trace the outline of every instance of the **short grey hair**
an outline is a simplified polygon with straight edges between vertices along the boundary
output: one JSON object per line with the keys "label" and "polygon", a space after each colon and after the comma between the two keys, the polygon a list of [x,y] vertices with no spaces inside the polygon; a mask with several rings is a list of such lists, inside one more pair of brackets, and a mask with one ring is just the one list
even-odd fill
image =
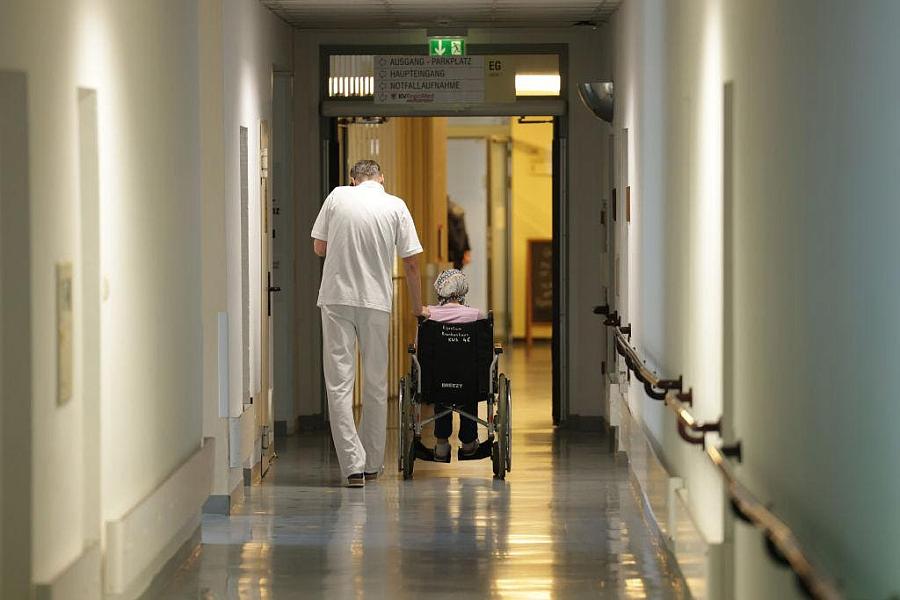
{"label": "short grey hair", "polygon": [[382,173],[380,165],[376,161],[367,159],[358,161],[354,164],[350,172],[350,177],[357,182],[374,179],[378,177]]}

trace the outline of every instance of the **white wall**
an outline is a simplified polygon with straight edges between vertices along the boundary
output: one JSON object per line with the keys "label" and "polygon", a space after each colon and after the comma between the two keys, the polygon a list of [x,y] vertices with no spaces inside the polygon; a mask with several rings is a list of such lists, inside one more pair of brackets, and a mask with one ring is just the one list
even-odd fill
{"label": "white wall", "polygon": [[[771,503],[830,574],[844,583],[849,597],[886,597],[900,590],[896,561],[889,550],[900,536],[900,483],[880,466],[898,450],[892,428],[898,417],[888,359],[899,354],[900,327],[894,302],[900,282],[889,262],[899,248],[894,230],[900,211],[892,192],[900,186],[895,162],[900,148],[900,110],[892,100],[900,85],[893,75],[900,44],[891,24],[900,16],[900,7],[891,1],[862,3],[693,0],[675,5],[659,1],[626,0],[613,21],[616,43],[617,130],[630,129],[633,199],[628,312],[638,346],[667,375],[683,374],[695,393],[697,415],[706,420],[722,413],[745,450],[740,476],[763,502]],[[699,454],[677,440],[671,417],[633,388],[631,397],[673,471],[687,480],[691,511],[707,541],[731,540],[731,519],[722,509],[720,488]],[[724,598],[786,598],[798,595],[792,578],[764,555],[760,533],[734,524],[733,584],[721,592]],[[723,87],[730,80],[734,86],[734,156],[724,154]],[[723,189],[726,158],[734,171],[730,189]]]}
{"label": "white wall", "polygon": [[[258,248],[259,199],[256,181],[259,118],[271,118],[271,73],[274,66],[291,67],[290,29],[253,0],[164,1],[145,3],[86,0],[58,3],[5,1],[0,22],[0,70],[22,70],[28,77],[31,215],[30,255],[32,351],[31,431],[34,441],[31,459],[31,541],[21,546],[31,557],[30,581],[49,584],[74,563],[107,523],[120,519],[146,500],[199,449],[206,420],[221,460],[216,472],[219,489],[229,490],[227,427],[217,422],[215,334],[203,328],[219,309],[240,316],[240,310],[225,299],[236,289],[240,294],[240,272],[234,274],[236,197],[237,128],[244,124],[251,132],[251,200]],[[91,229],[81,196],[86,188],[79,167],[79,103],[78,88],[96,91],[99,165],[101,339],[99,419],[85,398],[90,357],[80,356],[86,317],[75,306],[75,394],[68,403],[57,405],[55,264],[73,262],[77,304],[88,267]],[[244,388],[239,361],[230,371],[239,378],[231,390],[239,408]],[[239,351],[242,337],[260,334],[242,330],[238,322],[231,345]],[[215,407],[211,418],[204,418],[202,396]],[[100,456],[99,474],[92,472],[91,456]],[[255,285],[261,276],[256,259]]]}
{"label": "white wall", "polygon": [[[695,413],[701,420],[714,419],[722,412],[722,399],[721,140],[701,127],[720,123],[721,116],[720,70],[701,72],[700,57],[712,34],[705,25],[704,2],[697,1],[673,7],[662,0],[624,3],[613,22],[617,47],[615,76],[616,106],[614,130],[622,155],[618,178],[619,216],[617,224],[620,239],[627,239],[627,248],[619,248],[627,301],[618,308],[633,329],[633,340],[650,363],[666,378],[683,374],[695,397]],[[634,380],[629,397],[631,408],[642,419],[674,471],[687,480],[689,502],[698,526],[708,543],[724,542],[724,508],[716,474],[697,448],[688,447],[678,435],[671,417],[662,404],[644,395],[642,384]],[[627,185],[631,187],[631,224],[624,217]],[[717,44],[704,55],[710,60],[719,58]]]}
{"label": "white wall", "polygon": [[[199,211],[198,134],[196,12],[193,4],[174,1],[137,4],[85,0],[60,4],[25,2],[6,3],[0,27],[0,67],[28,72],[31,155],[33,338],[34,521],[33,578],[48,580],[78,556],[83,546],[84,478],[81,381],[77,372],[75,397],[66,405],[56,406],[54,264],[72,260],[77,277],[82,270],[78,236],[77,87],[97,89],[99,110],[103,274],[110,294],[103,307],[102,366],[103,519],[122,516],[200,445],[200,414],[199,241]],[[76,349],[80,325],[76,323]]]}
{"label": "white wall", "polygon": [[[568,315],[571,320],[568,354],[570,369],[568,385],[570,414],[589,416],[609,416],[600,368],[606,337],[601,321],[591,314],[592,307],[601,301],[606,274],[597,270],[602,240],[600,218],[603,173],[595,164],[607,128],[582,106],[577,98],[576,86],[579,81],[609,79],[611,66],[602,31],[586,28],[574,30],[469,30],[469,44],[495,43],[500,44],[562,44],[568,46],[569,78],[568,82],[569,218],[568,256],[570,272],[568,292]],[[309,233],[321,203],[319,121],[319,44],[422,44],[426,36],[423,30],[362,32],[297,30],[294,37],[295,81],[298,91],[294,94],[295,149],[296,257],[295,278],[310,283],[297,288],[296,304],[297,366],[296,399],[299,415],[312,415],[321,413],[321,364],[320,319],[316,303],[321,262],[312,254]]]}
{"label": "white wall", "polygon": [[[204,179],[204,313],[204,419],[206,435],[216,436],[216,469],[213,494],[229,494],[241,479],[240,469],[228,469],[228,423],[218,415],[217,313],[227,311],[229,347],[229,417],[239,417],[250,396],[260,400],[260,306],[258,293],[261,284],[260,257],[259,120],[266,119],[272,125],[273,69],[289,70],[292,61],[290,28],[261,5],[253,0],[204,0],[199,4],[204,18],[201,25],[204,88],[201,93],[203,107]],[[245,331],[242,314],[244,300],[242,290],[240,167],[239,127],[248,129],[249,235],[249,326]],[[246,343],[251,349],[249,366],[244,364],[243,348]]]}
{"label": "white wall", "polygon": [[482,310],[487,310],[491,308],[488,304],[488,238],[487,215],[488,211],[487,184],[488,157],[487,152],[487,139],[447,139],[447,192],[450,198],[465,210],[465,223],[471,249],[471,263],[464,267],[470,286],[467,303]]}
{"label": "white wall", "polygon": [[260,260],[259,133],[261,118],[272,122],[272,73],[275,67],[288,70],[292,64],[290,28],[257,2],[250,0],[223,0],[223,50],[224,120],[226,237],[234,243],[228,243],[228,302],[231,332],[241,331],[240,244],[240,169],[239,126],[248,128],[249,212],[249,268],[250,302],[249,331],[241,333],[243,338],[249,338],[251,351],[249,381],[240,381],[241,362],[234,362],[241,347],[236,343],[232,344],[231,385],[232,401],[247,401],[247,394],[259,398],[260,366],[260,307],[258,291],[261,284]]}
{"label": "white wall", "polygon": [[[0,24],[0,69],[23,70],[28,76],[31,155],[31,257],[33,350],[33,517],[32,581],[50,582],[76,560],[101,526],[92,520],[116,521],[138,505],[199,448],[204,426],[202,395],[215,406],[208,428],[215,437],[227,436],[227,427],[218,426],[214,335],[202,326],[221,309],[239,317],[241,306],[224,299],[240,286],[240,272],[233,274],[237,204],[237,128],[242,124],[250,130],[251,205],[258,248],[259,201],[256,180],[259,118],[271,118],[271,73],[274,66],[291,67],[290,29],[253,0],[129,2],[79,0],[65,3],[4,2]],[[61,407],[56,403],[55,297],[54,266],[61,261],[73,262],[77,289],[85,270],[79,192],[78,87],[96,91],[99,140],[100,240],[102,288],[101,431],[89,431],[92,422],[83,397],[83,357],[76,356],[75,396]],[[93,490],[84,455],[96,435],[102,448],[101,489]],[[239,378],[230,388],[240,407],[242,389],[249,389],[239,362],[230,371]],[[258,331],[243,332],[238,319],[231,345],[240,351],[241,336],[258,335]],[[228,489],[227,463],[217,472],[220,489]],[[75,320],[75,349],[81,348],[83,322]],[[216,445],[220,454],[227,451],[227,437]],[[257,257],[254,284],[260,279]]]}

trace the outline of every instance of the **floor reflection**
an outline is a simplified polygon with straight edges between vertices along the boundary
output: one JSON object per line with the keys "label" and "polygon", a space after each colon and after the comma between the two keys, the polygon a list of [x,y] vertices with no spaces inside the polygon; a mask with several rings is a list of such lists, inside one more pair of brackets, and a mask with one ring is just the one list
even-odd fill
{"label": "floor reflection", "polygon": [[444,465],[417,462],[413,480],[404,482],[396,471],[396,436],[388,433],[388,469],[382,479],[360,491],[339,487],[339,469],[326,433],[295,436],[279,442],[279,457],[263,484],[249,489],[246,501],[229,516],[204,516],[201,545],[157,596],[163,598],[455,598],[541,599],[562,598],[688,598],[688,593],[670,555],[648,526],[624,461],[608,453],[608,441],[598,433],[555,431],[550,422],[550,349],[537,345],[528,356],[520,348],[506,354],[504,367],[514,386],[513,469],[505,482],[492,480],[490,460]]}

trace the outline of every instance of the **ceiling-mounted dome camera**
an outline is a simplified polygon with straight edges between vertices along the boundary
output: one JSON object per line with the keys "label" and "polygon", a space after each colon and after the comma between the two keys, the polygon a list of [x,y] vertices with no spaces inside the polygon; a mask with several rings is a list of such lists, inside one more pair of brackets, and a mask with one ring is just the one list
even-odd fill
{"label": "ceiling-mounted dome camera", "polygon": [[608,81],[606,82],[594,82],[582,83],[578,85],[579,96],[587,108],[591,110],[597,117],[609,123],[612,123],[614,112],[614,103],[613,82]]}

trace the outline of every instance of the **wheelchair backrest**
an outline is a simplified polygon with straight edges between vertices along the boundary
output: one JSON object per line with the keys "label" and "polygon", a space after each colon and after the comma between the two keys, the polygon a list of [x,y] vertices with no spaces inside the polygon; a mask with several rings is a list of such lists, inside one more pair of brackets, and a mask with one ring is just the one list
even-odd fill
{"label": "wheelchair backrest", "polygon": [[493,319],[487,318],[470,323],[460,324],[427,320],[419,324],[417,355],[421,369],[423,402],[447,405],[462,405],[487,399],[490,392],[490,369],[493,357]]}

